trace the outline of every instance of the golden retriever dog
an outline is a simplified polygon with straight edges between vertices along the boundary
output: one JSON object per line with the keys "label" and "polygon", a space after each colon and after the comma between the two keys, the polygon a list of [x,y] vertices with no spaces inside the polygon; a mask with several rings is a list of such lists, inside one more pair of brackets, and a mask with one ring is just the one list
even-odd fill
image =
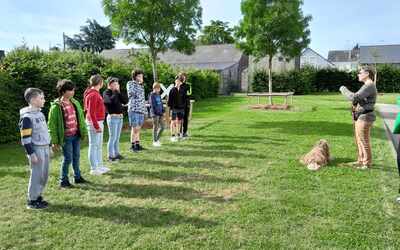
{"label": "golden retriever dog", "polygon": [[312,148],[310,152],[305,155],[300,159],[300,163],[306,165],[308,169],[314,171],[318,170],[322,167],[327,165],[331,160],[330,155],[328,142],[326,140],[322,139]]}

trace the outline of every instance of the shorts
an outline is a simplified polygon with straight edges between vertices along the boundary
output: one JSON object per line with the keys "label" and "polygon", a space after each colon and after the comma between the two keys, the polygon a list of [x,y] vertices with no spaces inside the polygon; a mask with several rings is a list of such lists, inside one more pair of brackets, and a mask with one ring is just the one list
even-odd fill
{"label": "shorts", "polygon": [[141,127],[144,123],[144,114],[135,112],[128,112],[129,124],[132,127]]}
{"label": "shorts", "polygon": [[172,120],[177,120],[175,119],[182,120],[184,117],[184,110],[182,109],[173,109],[172,112],[172,116],[171,114]]}

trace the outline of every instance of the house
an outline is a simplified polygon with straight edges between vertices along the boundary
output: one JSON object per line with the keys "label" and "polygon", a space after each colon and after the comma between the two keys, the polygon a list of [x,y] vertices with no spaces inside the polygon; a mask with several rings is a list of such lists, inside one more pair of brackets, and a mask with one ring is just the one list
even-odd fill
{"label": "house", "polygon": [[306,48],[302,53],[300,59],[300,68],[304,67],[309,66],[313,67],[317,69],[330,68],[335,68],[336,66],[331,62],[310,48]]}
{"label": "house", "polygon": [[360,46],[360,55],[359,62],[361,65],[368,64],[389,64],[400,68],[400,44],[398,45],[386,45],[364,46]]}
{"label": "house", "polygon": [[328,61],[332,62],[339,70],[348,71],[357,70],[359,63],[359,57],[360,51],[357,45],[356,47],[351,50],[337,50],[329,51],[328,56]]}
{"label": "house", "polygon": [[5,57],[5,51],[4,50],[0,50],[0,60]]}
{"label": "house", "polygon": [[[168,50],[165,52],[158,55],[159,60],[179,69],[187,69],[189,68],[214,70],[219,73],[221,78],[219,90],[219,94],[228,94],[233,91],[247,91],[246,83],[242,85],[242,76],[249,63],[249,58],[232,44],[225,44],[221,45],[214,45],[196,46],[196,49],[194,53],[190,55],[183,54],[174,50]],[[137,50],[125,49],[121,50],[117,49],[107,50],[102,52],[102,55],[107,58],[114,59],[121,59],[125,60]]]}

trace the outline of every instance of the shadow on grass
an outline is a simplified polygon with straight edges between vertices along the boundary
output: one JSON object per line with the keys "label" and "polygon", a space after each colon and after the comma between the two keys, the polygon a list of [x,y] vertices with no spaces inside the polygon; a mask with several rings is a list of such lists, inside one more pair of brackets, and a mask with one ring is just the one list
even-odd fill
{"label": "shadow on grass", "polygon": [[181,200],[188,201],[201,199],[214,202],[221,203],[227,202],[223,197],[215,196],[211,196],[207,194],[199,192],[197,190],[190,188],[181,186],[165,185],[143,184],[110,183],[105,185],[101,184],[93,183],[88,185],[80,186],[80,189],[87,190],[92,190],[97,192],[110,193],[114,193],[118,196],[128,198],[139,198],[143,199],[152,198],[161,198],[173,200]]}
{"label": "shadow on grass", "polygon": [[[199,161],[193,160],[189,162],[185,162],[181,161],[178,162],[172,161],[156,160],[150,159],[140,159],[140,165],[150,165],[158,167],[175,167],[192,168],[213,169],[224,169],[231,168],[242,169],[245,167],[241,166],[235,165],[228,163],[225,164],[214,161]],[[130,160],[136,160],[136,158],[131,158],[127,157],[122,163],[127,163],[132,161]]]}
{"label": "shadow on grass", "polygon": [[267,155],[263,154],[257,154],[249,152],[244,153],[239,151],[229,151],[225,150],[221,151],[211,150],[201,150],[181,149],[177,150],[173,149],[166,149],[162,151],[165,153],[172,154],[185,157],[187,156],[198,157],[215,157],[215,156],[227,158],[252,158],[267,159],[268,157]]}
{"label": "shadow on grass", "polygon": [[212,221],[194,217],[187,217],[165,209],[138,207],[130,207],[122,205],[112,206],[98,206],[94,207],[81,205],[80,206],[68,204],[69,205],[59,204],[52,204],[49,208],[43,211],[50,213],[55,213],[75,216],[78,217],[97,218],[106,220],[116,224],[126,224],[139,225],[145,227],[160,227],[171,226],[181,224],[186,224],[194,226],[198,228],[204,228],[216,226],[218,224]]}
{"label": "shadow on grass", "polygon": [[[255,129],[261,129],[270,128],[275,129],[277,133],[289,134],[298,135],[310,135],[331,136],[344,136],[353,137],[353,125],[350,123],[333,122],[325,121],[287,121],[283,122],[257,122],[249,126]],[[384,129],[375,127],[372,134],[372,137],[380,137],[381,133],[384,133]]]}
{"label": "shadow on grass", "polygon": [[125,177],[129,178],[135,176],[140,176],[145,178],[162,180],[165,181],[193,182],[221,183],[238,183],[247,182],[246,180],[239,178],[221,178],[213,176],[198,174],[191,174],[180,172],[168,170],[153,171],[133,170],[127,170],[117,169],[112,171],[109,175],[113,178],[125,178]]}

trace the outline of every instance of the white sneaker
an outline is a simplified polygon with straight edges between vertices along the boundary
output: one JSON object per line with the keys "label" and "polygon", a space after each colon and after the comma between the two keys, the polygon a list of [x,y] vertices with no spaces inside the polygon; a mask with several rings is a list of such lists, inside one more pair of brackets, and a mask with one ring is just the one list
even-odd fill
{"label": "white sneaker", "polygon": [[156,142],[153,142],[153,146],[156,147],[160,147],[161,145],[162,144],[158,141],[154,141]]}
{"label": "white sneaker", "polygon": [[98,169],[94,169],[96,170],[91,170],[90,173],[90,175],[98,175],[96,176],[101,175],[104,174]]}
{"label": "white sneaker", "polygon": [[110,171],[110,169],[104,166],[103,167],[99,167],[98,170],[102,173],[108,173],[106,172]]}
{"label": "white sneaker", "polygon": [[176,137],[171,137],[170,140],[172,142],[177,142],[178,140],[178,138]]}

